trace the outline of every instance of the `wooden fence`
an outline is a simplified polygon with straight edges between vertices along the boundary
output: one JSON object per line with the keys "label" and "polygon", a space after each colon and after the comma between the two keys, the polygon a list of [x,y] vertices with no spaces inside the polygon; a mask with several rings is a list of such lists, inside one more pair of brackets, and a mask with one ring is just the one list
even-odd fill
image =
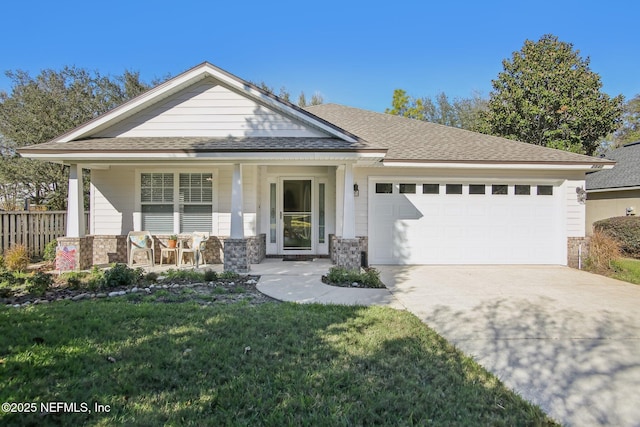
{"label": "wooden fence", "polygon": [[[0,212],[0,252],[4,253],[7,249],[16,244],[24,244],[28,249],[31,257],[41,257],[44,253],[45,246],[51,241],[66,234],[66,211],[16,211],[14,212]],[[88,211],[85,214],[85,223],[88,229]]]}

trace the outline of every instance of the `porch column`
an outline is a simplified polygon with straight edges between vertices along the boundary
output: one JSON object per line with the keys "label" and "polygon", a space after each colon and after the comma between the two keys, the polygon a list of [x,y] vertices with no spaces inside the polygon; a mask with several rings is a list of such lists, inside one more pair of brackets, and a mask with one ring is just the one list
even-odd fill
{"label": "porch column", "polygon": [[233,167],[232,186],[231,207],[231,222],[230,239],[244,239],[243,208],[242,176],[242,168],[241,164],[234,164]]}
{"label": "porch column", "polygon": [[247,273],[250,269],[250,263],[247,245],[248,239],[245,239],[244,233],[243,214],[242,170],[242,164],[233,164],[231,206],[231,218],[230,237],[224,241],[224,270],[239,273]]}
{"label": "porch column", "polygon": [[83,193],[83,186],[82,167],[77,164],[71,164],[68,185],[68,199],[67,212],[66,237],[84,237],[85,233],[84,200]]}
{"label": "porch column", "polygon": [[348,163],[344,168],[343,215],[342,238],[345,239],[355,239],[355,207],[353,187],[354,182],[353,179],[353,169],[352,164]]}
{"label": "porch column", "polygon": [[339,235],[335,236],[331,243],[332,251],[332,260],[338,267],[342,267],[351,270],[359,270],[361,263],[361,254],[362,250],[360,240],[355,235],[355,206],[353,186],[354,185],[353,174],[353,166],[350,162],[339,167],[339,169],[345,171],[337,177],[338,194],[341,189],[342,197],[337,199],[337,219],[342,220],[337,222],[336,230]]}

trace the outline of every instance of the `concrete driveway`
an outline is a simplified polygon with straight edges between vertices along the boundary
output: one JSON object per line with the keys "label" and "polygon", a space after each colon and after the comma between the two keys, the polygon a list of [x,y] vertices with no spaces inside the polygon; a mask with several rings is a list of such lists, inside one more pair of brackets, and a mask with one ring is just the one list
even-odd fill
{"label": "concrete driveway", "polygon": [[634,285],[565,267],[547,266],[375,266],[380,269],[383,281],[401,303],[439,333],[496,375],[506,384],[528,400],[537,404],[558,421],[566,425],[585,426],[595,425],[640,426],[640,286]]}

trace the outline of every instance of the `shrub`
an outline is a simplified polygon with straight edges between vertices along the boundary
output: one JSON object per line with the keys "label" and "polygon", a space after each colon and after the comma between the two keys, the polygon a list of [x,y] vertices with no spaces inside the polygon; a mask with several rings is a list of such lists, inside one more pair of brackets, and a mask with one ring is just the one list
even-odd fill
{"label": "shrub", "polygon": [[596,231],[591,238],[589,248],[589,255],[586,264],[589,269],[597,271],[609,270],[611,267],[611,262],[620,257],[621,252],[619,242],[608,234],[600,231]]}
{"label": "shrub", "polygon": [[370,288],[385,288],[384,284],[380,280],[380,274],[378,270],[374,268],[367,268],[361,271],[355,270],[348,270],[342,267],[331,267],[327,275],[322,277],[326,282],[337,285],[350,285],[355,282],[359,283]]}
{"label": "shrub", "polygon": [[27,278],[25,282],[26,288],[28,292],[34,295],[41,296],[49,289],[53,282],[53,278],[50,274],[37,271],[31,276]]}
{"label": "shrub", "polygon": [[120,286],[129,286],[137,283],[141,279],[143,274],[142,269],[139,268],[133,269],[124,264],[118,263],[105,271],[101,281],[102,288],[112,288]]}
{"label": "shrub", "polygon": [[361,277],[360,282],[369,287],[374,288],[383,288],[384,284],[380,280],[380,272],[376,269],[372,267],[365,269],[364,273],[361,273]]}
{"label": "shrub", "polygon": [[204,271],[204,281],[209,282],[217,280],[218,275],[217,274],[215,271],[208,269]]}
{"label": "shrub", "polygon": [[19,244],[14,245],[5,252],[4,256],[6,268],[12,271],[23,271],[27,269],[30,260],[26,246]]}
{"label": "shrub", "polygon": [[332,283],[340,284],[347,283],[358,282],[360,278],[360,274],[359,271],[353,270],[349,270],[343,267],[331,267],[327,275],[327,279]]}
{"label": "shrub", "polygon": [[187,280],[202,281],[204,274],[198,271],[194,270],[179,270],[169,269],[164,274],[167,279],[172,280]]}
{"label": "shrub", "polygon": [[605,233],[619,242],[620,248],[625,255],[636,258],[640,258],[640,217],[630,216],[624,217],[614,217],[598,221],[594,223],[594,231]]}
{"label": "shrub", "polygon": [[56,255],[57,242],[56,238],[45,245],[44,251],[43,258],[44,261],[48,261],[50,262],[55,261]]}
{"label": "shrub", "polygon": [[86,272],[69,271],[71,272],[67,272],[63,273],[59,276],[60,281],[66,282],[67,286],[71,289],[80,289],[84,287],[86,279],[89,274]]}
{"label": "shrub", "polygon": [[240,277],[239,274],[232,271],[225,271],[218,276],[220,279],[229,280],[234,280],[239,278]]}
{"label": "shrub", "polygon": [[0,256],[0,269],[4,269],[6,268],[4,258],[3,256]]}

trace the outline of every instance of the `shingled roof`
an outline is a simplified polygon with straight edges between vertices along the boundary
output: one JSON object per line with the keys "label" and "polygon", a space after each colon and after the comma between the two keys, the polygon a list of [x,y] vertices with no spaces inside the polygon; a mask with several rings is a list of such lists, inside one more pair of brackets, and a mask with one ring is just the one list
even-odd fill
{"label": "shingled roof", "polygon": [[383,162],[448,162],[471,163],[539,163],[562,164],[612,164],[609,160],[582,155],[469,131],[457,128],[386,114],[380,113],[334,104],[322,104],[316,106],[306,107],[307,111],[365,140],[375,146],[389,149]]}
{"label": "shingled roof", "polygon": [[226,137],[222,138],[206,137],[119,137],[115,138],[93,138],[71,141],[63,143],[51,142],[21,148],[21,153],[37,153],[41,152],[56,153],[141,153],[148,152],[171,153],[182,152],[186,153],[229,152],[304,152],[308,151],[319,152],[327,151],[336,152],[370,151],[384,153],[384,149],[373,147],[363,141],[350,142],[335,138],[322,138],[300,137],[296,138],[276,137]]}
{"label": "shingled roof", "polygon": [[611,169],[588,173],[586,176],[586,186],[587,190],[613,189],[621,189],[629,187],[640,187],[640,141],[628,144],[617,149],[611,150],[604,157],[616,161],[616,165]]}

